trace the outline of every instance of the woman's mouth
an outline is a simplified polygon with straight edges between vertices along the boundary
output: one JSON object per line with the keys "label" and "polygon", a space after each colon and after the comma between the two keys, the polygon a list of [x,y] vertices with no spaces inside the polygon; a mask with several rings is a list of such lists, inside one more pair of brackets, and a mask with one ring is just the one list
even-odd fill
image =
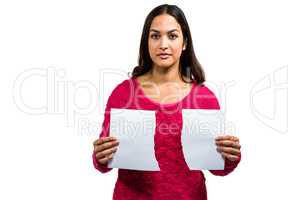
{"label": "woman's mouth", "polygon": [[164,53],[160,54],[157,55],[162,59],[166,59],[170,57],[170,54]]}

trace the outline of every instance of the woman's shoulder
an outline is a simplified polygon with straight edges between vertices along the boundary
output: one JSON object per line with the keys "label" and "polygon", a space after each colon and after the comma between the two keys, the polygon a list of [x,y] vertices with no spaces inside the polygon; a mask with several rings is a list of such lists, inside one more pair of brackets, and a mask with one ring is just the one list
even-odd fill
{"label": "woman's shoulder", "polygon": [[196,83],[196,87],[197,93],[204,95],[206,95],[215,96],[215,92],[208,86],[204,83],[198,84],[200,83]]}
{"label": "woman's shoulder", "polygon": [[114,89],[114,91],[112,92],[119,93],[128,93],[128,92],[133,90],[135,85],[134,86],[134,81],[132,77],[127,79],[126,79],[118,83]]}
{"label": "woman's shoulder", "polygon": [[112,101],[111,102],[115,101],[126,100],[130,94],[134,89],[134,84],[132,78],[128,78],[128,79],[123,80],[116,84],[116,85],[113,89],[109,97],[108,101]]}
{"label": "woman's shoulder", "polygon": [[220,107],[217,96],[215,95],[216,91],[212,89],[204,83],[200,84],[197,84],[193,93],[194,97],[196,97],[201,103],[201,107],[205,108],[214,109],[219,109]]}

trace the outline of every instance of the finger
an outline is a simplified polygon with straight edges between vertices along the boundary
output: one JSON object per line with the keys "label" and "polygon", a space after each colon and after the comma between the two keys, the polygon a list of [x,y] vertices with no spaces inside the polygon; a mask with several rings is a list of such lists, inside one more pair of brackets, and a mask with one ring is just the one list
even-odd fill
{"label": "finger", "polygon": [[98,160],[99,163],[101,164],[105,164],[110,160],[112,159],[114,154],[111,154],[103,158]]}
{"label": "finger", "polygon": [[110,137],[102,137],[98,139],[93,142],[94,145],[98,145],[102,144],[106,142],[117,140],[117,138],[112,136],[108,136]]}
{"label": "finger", "polygon": [[216,141],[221,140],[231,140],[236,141],[240,140],[236,137],[231,135],[220,135],[222,136],[217,136],[215,139]]}
{"label": "finger", "polygon": [[94,141],[94,146],[103,144],[107,142],[115,141],[118,139],[115,137],[101,137],[103,138],[99,138],[99,139]]}
{"label": "finger", "polygon": [[223,153],[221,152],[227,153],[233,155],[239,155],[240,154],[240,150],[234,148],[228,147],[218,147],[217,150],[218,152]]}
{"label": "finger", "polygon": [[229,140],[231,137],[228,135],[220,135],[219,137],[218,135],[215,139],[216,141],[223,140]]}
{"label": "finger", "polygon": [[106,149],[111,148],[118,145],[120,143],[117,141],[111,141],[113,142],[108,142],[98,145],[94,146],[94,152],[97,152],[95,153],[102,151]]}
{"label": "finger", "polygon": [[226,140],[230,140],[234,141],[239,142],[239,138],[231,135],[221,135],[223,136],[219,136],[214,139],[217,141]]}
{"label": "finger", "polygon": [[233,148],[229,147],[217,147],[217,149],[216,150],[221,153],[223,152],[228,153],[232,155],[240,155],[240,150],[238,149]]}
{"label": "finger", "polygon": [[117,141],[110,141],[112,142],[107,142],[100,145],[95,146],[94,148],[94,152],[99,152],[109,148],[111,148],[119,145],[119,142]]}
{"label": "finger", "polygon": [[107,149],[103,151],[96,153],[96,158],[98,159],[102,159],[100,158],[106,157],[112,153],[115,153],[117,151],[117,147],[112,147],[114,148]]}
{"label": "finger", "polygon": [[229,140],[222,140],[220,141],[216,141],[216,145],[219,146],[231,147],[239,149],[241,148],[241,145],[237,142],[236,142]]}
{"label": "finger", "polygon": [[234,155],[229,154],[224,152],[220,153],[222,154],[222,157],[231,161],[235,161],[238,160],[239,157]]}

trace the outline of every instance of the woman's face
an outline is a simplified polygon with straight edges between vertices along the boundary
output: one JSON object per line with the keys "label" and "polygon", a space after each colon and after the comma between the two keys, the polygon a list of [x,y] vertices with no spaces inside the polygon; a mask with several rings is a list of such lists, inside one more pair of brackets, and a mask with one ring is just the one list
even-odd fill
{"label": "woman's face", "polygon": [[163,14],[155,17],[152,22],[150,29],[148,40],[149,53],[155,67],[163,67],[165,68],[179,65],[179,61],[182,51],[184,47],[183,36],[182,31],[180,25],[173,16],[167,14]]}

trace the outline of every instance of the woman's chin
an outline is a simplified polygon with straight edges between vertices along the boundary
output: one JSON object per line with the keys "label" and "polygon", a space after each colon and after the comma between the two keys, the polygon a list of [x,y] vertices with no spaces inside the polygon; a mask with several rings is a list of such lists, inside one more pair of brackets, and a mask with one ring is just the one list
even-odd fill
{"label": "woman's chin", "polygon": [[157,66],[163,68],[169,68],[173,66],[174,64],[174,63],[167,61],[164,62],[163,60],[162,62],[158,62],[154,64]]}

